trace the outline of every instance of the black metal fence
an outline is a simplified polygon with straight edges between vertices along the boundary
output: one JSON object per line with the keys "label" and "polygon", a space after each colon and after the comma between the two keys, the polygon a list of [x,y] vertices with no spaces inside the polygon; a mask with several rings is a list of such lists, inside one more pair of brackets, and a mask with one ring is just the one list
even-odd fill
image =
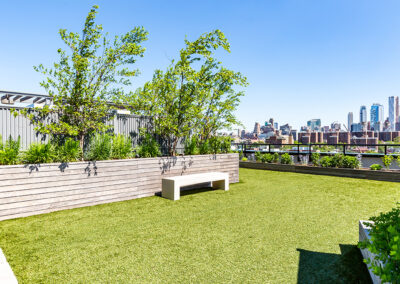
{"label": "black metal fence", "polygon": [[245,154],[251,154],[256,152],[267,153],[288,153],[291,155],[310,155],[316,151],[322,155],[333,155],[339,153],[346,155],[358,155],[376,157],[387,155],[400,155],[400,144],[325,144],[321,143],[299,144],[284,144],[280,145],[276,144],[259,143],[255,144],[237,143],[232,143],[232,149],[238,151],[242,152]]}

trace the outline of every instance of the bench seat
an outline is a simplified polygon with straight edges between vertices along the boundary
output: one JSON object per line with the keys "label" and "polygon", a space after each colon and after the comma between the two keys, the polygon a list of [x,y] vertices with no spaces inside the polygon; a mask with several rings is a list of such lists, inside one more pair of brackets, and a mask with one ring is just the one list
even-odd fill
{"label": "bench seat", "polygon": [[186,186],[199,184],[209,182],[211,182],[214,189],[218,188],[222,188],[226,191],[229,190],[229,174],[220,172],[208,172],[210,173],[193,174],[180,176],[168,177],[162,179],[162,197],[173,200],[180,200],[180,188]]}

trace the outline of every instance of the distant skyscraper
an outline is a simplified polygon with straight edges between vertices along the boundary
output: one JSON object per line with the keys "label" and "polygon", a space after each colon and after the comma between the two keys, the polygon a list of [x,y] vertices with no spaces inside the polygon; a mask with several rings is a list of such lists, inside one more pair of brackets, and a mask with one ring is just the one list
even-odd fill
{"label": "distant skyscraper", "polygon": [[275,129],[278,129],[278,123],[276,122],[275,121],[273,125]]}
{"label": "distant skyscraper", "polygon": [[388,129],[393,130],[394,130],[395,122],[395,98],[394,96],[390,96],[389,99],[389,121],[390,125],[389,125]]}
{"label": "distant skyscraper", "polygon": [[256,122],[255,124],[253,133],[257,135],[259,135],[261,131],[260,128],[260,123]]}
{"label": "distant skyscraper", "polygon": [[333,122],[331,125],[331,129],[335,131],[340,131],[341,127],[341,124],[338,122]]}
{"label": "distant skyscraper", "polygon": [[367,111],[366,106],[361,106],[360,109],[360,122],[361,124],[365,123],[366,125],[367,121]]}
{"label": "distant skyscraper", "polygon": [[353,123],[351,126],[351,127],[350,131],[353,132],[361,132],[363,128],[362,127],[361,123]]}
{"label": "distant skyscraper", "polygon": [[348,115],[348,119],[347,130],[349,131],[351,130],[351,126],[353,123],[353,112],[349,112]]}
{"label": "distant skyscraper", "polygon": [[399,98],[397,95],[395,98],[395,123],[400,122],[399,120],[400,114]]}
{"label": "distant skyscraper", "polygon": [[371,107],[370,115],[371,127],[376,131],[381,131],[381,126],[383,125],[384,117],[384,109],[383,105],[376,103],[374,103]]}
{"label": "distant skyscraper", "polygon": [[312,119],[308,121],[307,120],[307,125],[310,129],[312,131],[317,131],[321,129],[321,119]]}

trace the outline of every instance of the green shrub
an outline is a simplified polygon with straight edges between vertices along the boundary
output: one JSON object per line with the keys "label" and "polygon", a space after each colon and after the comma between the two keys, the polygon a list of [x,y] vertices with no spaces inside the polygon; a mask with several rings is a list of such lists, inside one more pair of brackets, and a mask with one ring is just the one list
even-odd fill
{"label": "green shrub", "polygon": [[279,161],[279,155],[276,151],[273,155],[273,162],[276,163]]}
{"label": "green shrub", "polygon": [[335,154],[335,155],[331,157],[331,163],[330,167],[335,167],[339,168],[343,167],[343,162],[344,156],[341,154]]}
{"label": "green shrub", "polygon": [[383,168],[382,165],[378,164],[372,164],[370,167],[371,170],[381,170]]}
{"label": "green shrub", "polygon": [[209,149],[209,153],[214,154],[223,153],[227,153],[231,152],[231,141],[232,141],[231,137],[226,136],[212,136],[212,137],[208,139]]}
{"label": "green shrub", "polygon": [[242,161],[248,161],[248,160],[245,156],[244,158],[243,156]]}
{"label": "green shrub", "polygon": [[292,164],[292,160],[290,155],[287,153],[283,153],[285,154],[281,155],[280,163],[283,164]]}
{"label": "green shrub", "polygon": [[129,157],[131,157],[133,149],[132,146],[132,142],[130,137],[120,134],[113,137],[112,140],[111,157],[114,159],[125,159]]}
{"label": "green shrub", "polygon": [[311,154],[311,161],[314,166],[319,166],[320,158],[320,153],[315,152]]}
{"label": "green shrub", "polygon": [[22,161],[27,164],[51,163],[55,159],[55,155],[53,145],[50,143],[43,144],[41,143],[32,143],[27,150],[23,153],[22,157]]}
{"label": "green shrub", "polygon": [[358,157],[348,156],[344,156],[342,160],[342,165],[341,167],[345,168],[349,168],[356,169],[360,167],[360,161],[356,158]]}
{"label": "green shrub", "polygon": [[272,163],[274,159],[273,155],[269,153],[268,153],[261,155],[261,162],[266,163]]}
{"label": "green shrub", "polygon": [[12,165],[17,163],[20,150],[20,138],[19,136],[17,140],[13,140],[11,136],[9,138],[3,145],[2,140],[1,134],[0,137],[0,165]]}
{"label": "green shrub", "polygon": [[138,148],[137,152],[140,158],[147,158],[161,156],[161,154],[160,147],[158,143],[150,133],[145,133],[140,145]]}
{"label": "green shrub", "polygon": [[204,141],[200,143],[199,148],[199,153],[203,155],[211,153],[209,142],[208,140],[206,141]]}
{"label": "green shrub", "polygon": [[185,142],[185,144],[184,151],[185,155],[196,155],[200,153],[200,150],[198,146],[198,140],[197,136],[193,135],[190,139],[189,137]]}
{"label": "green shrub", "polygon": [[257,161],[261,161],[262,155],[262,153],[260,152],[255,152],[255,160]]}
{"label": "green shrub", "polygon": [[400,208],[398,204],[397,207],[386,213],[382,213],[378,216],[372,217],[369,219],[374,223],[365,223],[369,228],[369,234],[370,238],[358,243],[359,248],[367,249],[376,256],[372,259],[363,260],[371,266],[372,270],[375,275],[379,276],[383,283],[400,283]]}
{"label": "green shrub", "polygon": [[332,157],[328,156],[325,156],[321,158],[320,161],[320,166],[322,167],[329,168],[327,167],[332,167]]}
{"label": "green shrub", "polygon": [[228,136],[224,137],[222,137],[221,145],[221,149],[222,153],[231,153],[232,151],[232,138]]}
{"label": "green shrub", "polygon": [[112,139],[110,135],[106,134],[95,134],[92,138],[89,145],[89,149],[86,154],[86,159],[92,161],[108,160],[111,156],[112,146]]}
{"label": "green shrub", "polygon": [[82,156],[80,145],[79,141],[77,141],[72,138],[67,138],[61,145],[57,144],[54,146],[55,158],[54,160],[58,162],[72,162],[80,160]]}
{"label": "green shrub", "polygon": [[386,155],[382,157],[382,161],[386,169],[389,169],[390,165],[392,164],[393,156],[387,155]]}

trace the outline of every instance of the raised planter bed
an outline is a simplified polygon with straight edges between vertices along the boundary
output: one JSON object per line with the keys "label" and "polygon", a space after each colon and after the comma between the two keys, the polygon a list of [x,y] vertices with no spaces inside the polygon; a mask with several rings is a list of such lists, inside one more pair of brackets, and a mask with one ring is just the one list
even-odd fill
{"label": "raised planter bed", "polygon": [[66,209],[81,207],[151,196],[161,191],[161,183],[162,177],[217,171],[229,173],[230,183],[239,182],[239,165],[238,153],[227,154],[149,158],[139,159],[115,160],[92,162],[77,162],[65,164],[54,163],[52,164],[0,166],[0,220],[22,217]]}
{"label": "raised planter bed", "polygon": [[[359,220],[359,241],[363,241],[370,238],[369,235],[369,231],[368,227],[363,223],[368,221]],[[367,265],[368,270],[371,277],[373,284],[381,284],[382,282],[380,278],[372,272],[371,268]],[[360,249],[362,255],[364,259],[372,259],[376,256],[372,253],[367,249]]]}
{"label": "raised planter bed", "polygon": [[240,161],[239,166],[243,168],[261,169],[266,170],[280,171],[300,173],[324,175],[355,178],[384,181],[400,182],[400,171],[374,171],[367,169],[359,169],[337,168],[327,168],[310,166],[296,165],[271,164],[265,163],[246,161],[247,162]]}

